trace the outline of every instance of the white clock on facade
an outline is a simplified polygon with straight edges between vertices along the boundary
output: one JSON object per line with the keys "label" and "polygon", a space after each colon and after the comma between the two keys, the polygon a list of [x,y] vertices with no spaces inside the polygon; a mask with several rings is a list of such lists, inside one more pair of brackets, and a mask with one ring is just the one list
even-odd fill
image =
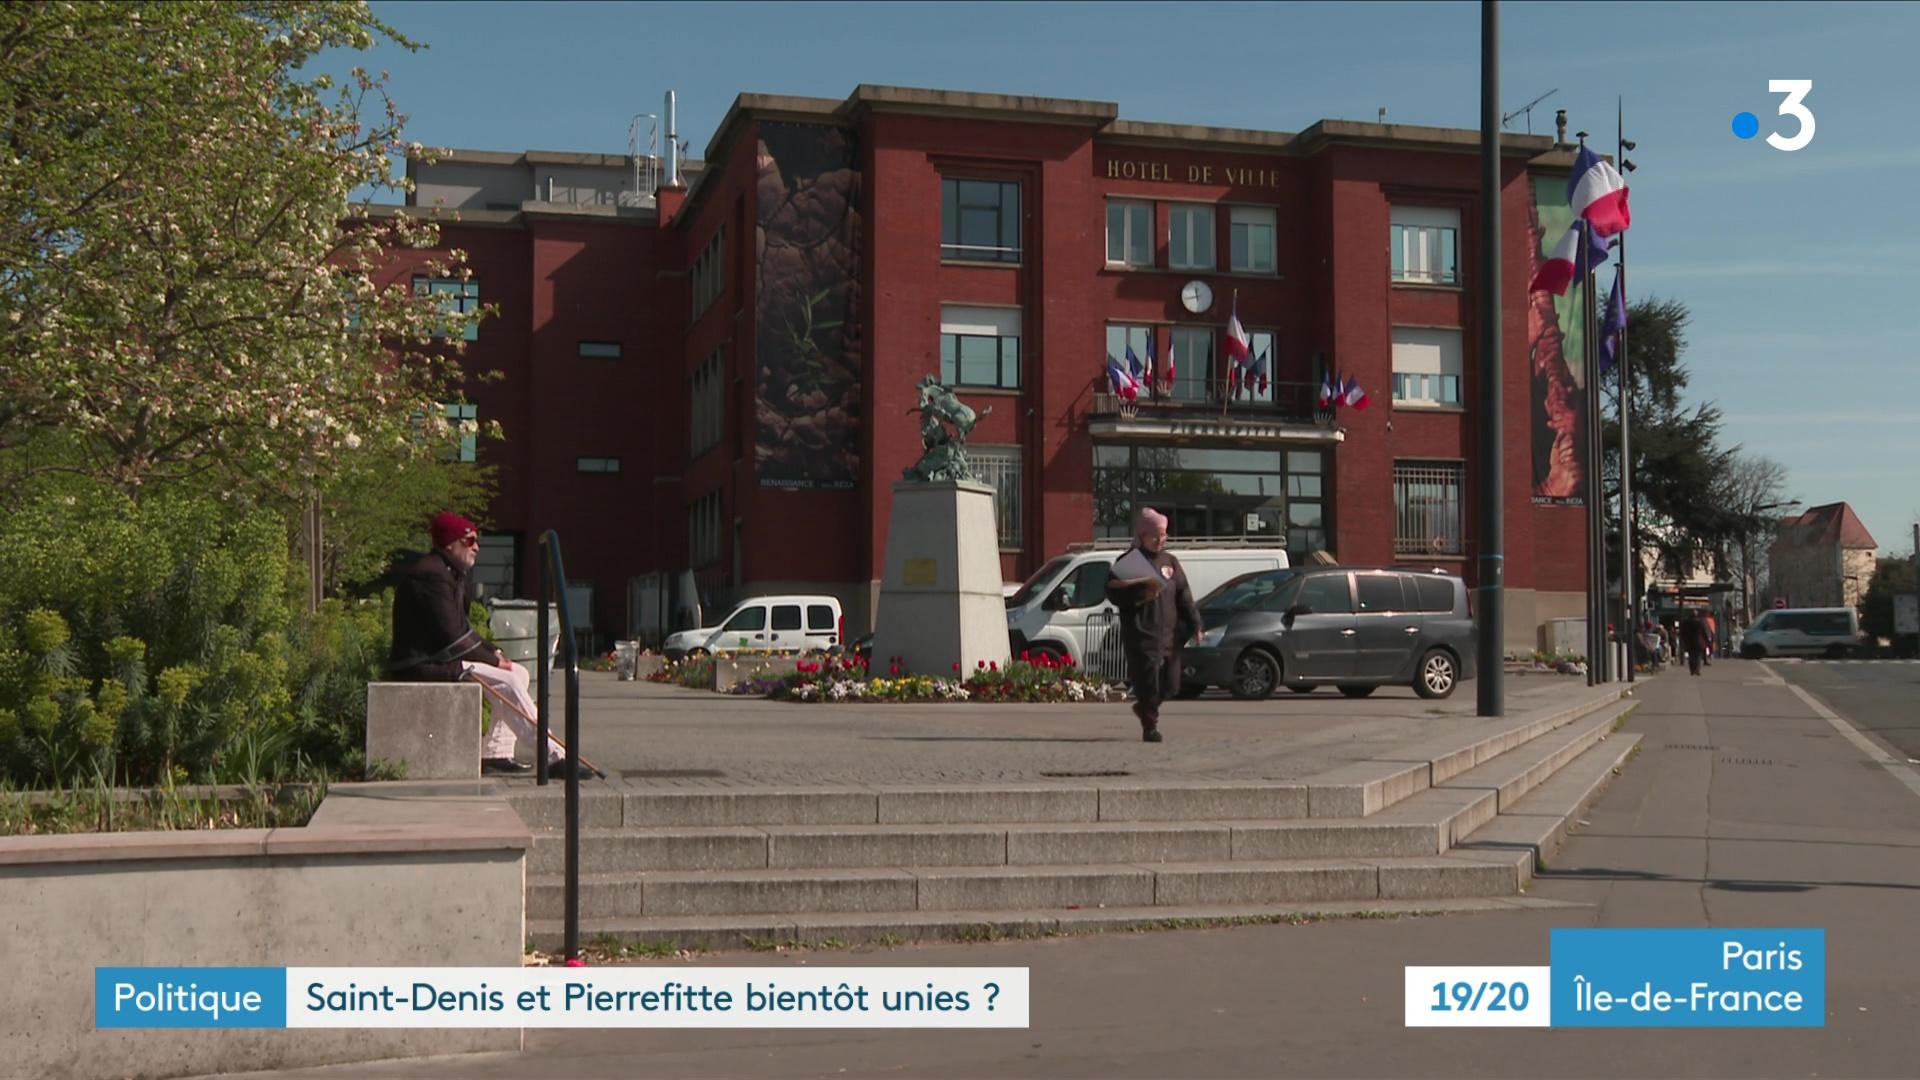
{"label": "white clock on facade", "polygon": [[1196,279],[1189,282],[1184,286],[1180,294],[1183,305],[1190,312],[1197,314],[1207,312],[1213,304],[1213,294],[1211,289],[1205,282]]}

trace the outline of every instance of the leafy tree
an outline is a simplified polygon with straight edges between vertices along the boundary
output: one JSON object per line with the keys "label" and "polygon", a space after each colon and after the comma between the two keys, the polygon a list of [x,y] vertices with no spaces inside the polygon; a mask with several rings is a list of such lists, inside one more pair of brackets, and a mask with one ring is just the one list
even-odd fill
{"label": "leafy tree", "polygon": [[372,580],[387,570],[392,553],[405,548],[425,549],[425,524],[430,513],[447,509],[480,521],[497,487],[495,467],[419,456],[409,451],[395,452],[365,448],[342,456],[326,492],[322,495],[324,582],[327,593],[336,594]]}
{"label": "leafy tree", "polygon": [[[388,247],[429,247],[438,242],[431,225],[401,216],[375,220],[349,196],[365,187],[368,199],[406,184],[391,171],[403,123],[379,79],[358,68],[344,85],[302,68],[327,49],[365,50],[379,37],[417,47],[373,17],[366,4],[269,0],[113,3],[40,1],[0,5],[0,378],[0,506],[16,505],[62,474],[101,479],[127,492],[183,481],[232,497],[305,498],[357,447],[404,447],[416,413],[444,425],[440,403],[456,399],[458,340],[477,313],[449,312],[438,297],[383,278]],[[457,250],[425,273],[460,276],[464,257]]]}
{"label": "leafy tree", "polygon": [[[1862,601],[1861,610],[1862,629],[1871,637],[1896,638],[1894,611],[1894,597],[1899,594],[1916,593],[1916,577],[1914,563],[1910,558],[1880,558],[1877,562],[1875,574]],[[1913,635],[1905,635],[1907,642],[1913,642]]]}
{"label": "leafy tree", "polygon": [[[1682,401],[1689,374],[1682,360],[1690,311],[1679,300],[1650,298],[1632,305],[1629,312],[1628,355],[1630,372],[1631,452],[1636,547],[1652,548],[1669,574],[1684,578],[1712,563],[1727,541],[1749,520],[1729,511],[1720,497],[1730,454],[1718,446],[1721,414],[1711,403],[1688,406]],[[1620,443],[1617,378],[1610,378],[1603,391],[1613,399],[1603,426],[1603,483],[1607,500],[1617,507],[1620,494]],[[1609,568],[1617,568],[1620,540],[1615,513],[1608,523]]]}

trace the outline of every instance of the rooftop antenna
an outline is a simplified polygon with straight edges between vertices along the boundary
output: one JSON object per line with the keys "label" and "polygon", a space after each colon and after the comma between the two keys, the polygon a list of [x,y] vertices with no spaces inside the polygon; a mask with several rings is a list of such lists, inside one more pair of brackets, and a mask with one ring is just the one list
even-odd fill
{"label": "rooftop antenna", "polygon": [[1527,133],[1531,135],[1531,111],[1538,105],[1558,92],[1556,88],[1545,93],[1518,109],[1503,115],[1501,123],[1503,129],[1510,125],[1511,119],[1525,115],[1527,123]]}
{"label": "rooftop antenna", "polygon": [[1378,121],[1381,125],[1385,125],[1388,112],[1387,107],[1383,106],[1378,108]]}

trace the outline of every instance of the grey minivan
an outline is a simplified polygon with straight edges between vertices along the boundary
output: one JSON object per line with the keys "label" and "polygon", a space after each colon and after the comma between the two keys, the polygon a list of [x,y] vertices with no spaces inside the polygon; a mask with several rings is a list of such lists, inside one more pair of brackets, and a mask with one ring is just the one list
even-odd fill
{"label": "grey minivan", "polygon": [[1314,566],[1241,575],[1199,601],[1207,632],[1185,650],[1182,693],[1193,694],[1208,686],[1223,686],[1245,701],[1266,698],[1282,685],[1298,693],[1331,684],[1350,697],[1365,697],[1380,685],[1410,685],[1423,698],[1446,698],[1461,680],[1475,678],[1475,634],[1464,581],[1447,573],[1400,569]]}

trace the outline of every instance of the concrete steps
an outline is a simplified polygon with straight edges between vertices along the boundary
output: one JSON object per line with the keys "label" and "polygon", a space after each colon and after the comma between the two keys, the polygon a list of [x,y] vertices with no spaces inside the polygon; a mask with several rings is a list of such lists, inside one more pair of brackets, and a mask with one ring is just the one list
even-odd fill
{"label": "concrete steps", "polygon": [[[1633,704],[1600,698],[1550,715],[1468,722],[1421,744],[1300,781],[1022,784],[988,788],[640,789],[582,791],[582,933],[656,944],[726,948],[766,941],[940,939],[1274,917],[1275,912],[1374,910],[1380,905],[1457,904],[1515,897],[1638,739],[1609,737]],[[558,942],[564,901],[562,836],[557,832],[558,793],[521,790],[513,800],[537,831],[528,867],[527,914],[535,946]]]}

